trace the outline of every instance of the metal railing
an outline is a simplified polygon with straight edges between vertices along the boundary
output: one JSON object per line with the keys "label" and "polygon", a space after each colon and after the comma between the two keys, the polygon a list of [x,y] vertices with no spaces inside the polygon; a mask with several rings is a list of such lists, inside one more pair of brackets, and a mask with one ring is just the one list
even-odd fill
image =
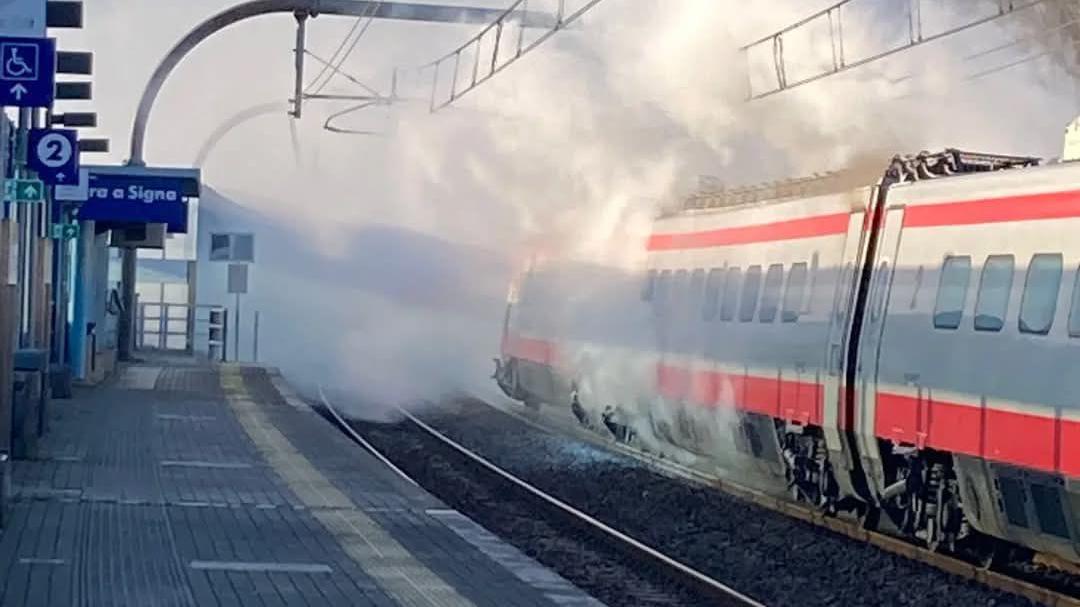
{"label": "metal railing", "polygon": [[[136,326],[136,348],[202,354],[213,359],[225,360],[225,346],[228,329],[228,310],[222,305],[201,305],[191,306],[185,303],[141,302],[137,305]],[[200,345],[206,346],[197,353],[196,348]]]}
{"label": "metal railing", "polygon": [[[183,352],[225,362],[229,360],[237,361],[241,359],[239,334],[236,314],[223,305],[203,304],[192,306],[180,303],[139,302],[136,309],[136,349]],[[255,311],[248,329],[251,339],[250,362],[259,362],[260,313]],[[233,343],[230,352],[230,339]]]}

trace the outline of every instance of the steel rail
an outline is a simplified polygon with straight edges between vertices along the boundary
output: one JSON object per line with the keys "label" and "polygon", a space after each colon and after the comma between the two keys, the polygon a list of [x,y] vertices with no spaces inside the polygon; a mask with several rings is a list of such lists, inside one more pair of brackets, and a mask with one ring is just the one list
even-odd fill
{"label": "steel rail", "polygon": [[326,397],[322,387],[318,386],[318,391],[320,399],[324,406],[336,421],[341,430],[345,432],[381,462],[398,475],[408,482],[415,486],[420,485],[406,473],[378,451],[374,446],[355,431],[343,418],[336,410]]}
{"label": "steel rail", "polygon": [[[499,467],[450,438],[403,408],[397,407],[404,417],[419,428],[482,467],[562,512],[598,531],[619,544],[686,577],[713,593],[747,607],[765,607],[763,604],[704,574],[613,528],[584,512],[550,495]],[[415,482],[351,428],[335,410],[319,389],[323,403],[346,432],[393,470],[416,484]]]}
{"label": "steel rail", "polygon": [[404,409],[399,409],[406,418],[431,435],[478,464],[552,506],[600,531],[620,543],[707,587],[716,593],[730,598],[749,607],[764,607],[763,604],[704,574],[613,528],[584,512],[546,493],[530,484],[503,470],[493,463],[458,443]]}

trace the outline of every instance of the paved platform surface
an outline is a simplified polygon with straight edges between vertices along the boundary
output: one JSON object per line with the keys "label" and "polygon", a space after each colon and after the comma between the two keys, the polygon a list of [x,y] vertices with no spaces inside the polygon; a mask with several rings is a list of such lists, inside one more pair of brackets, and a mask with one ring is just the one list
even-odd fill
{"label": "paved platform surface", "polygon": [[263,605],[495,606],[600,605],[579,590],[385,467],[300,402],[273,371],[251,367],[213,367],[179,359],[159,359],[125,368],[105,387],[78,390],[74,400],[52,402],[49,432],[34,460],[15,462],[11,523],[0,535],[0,605],[154,606],[159,605]]}

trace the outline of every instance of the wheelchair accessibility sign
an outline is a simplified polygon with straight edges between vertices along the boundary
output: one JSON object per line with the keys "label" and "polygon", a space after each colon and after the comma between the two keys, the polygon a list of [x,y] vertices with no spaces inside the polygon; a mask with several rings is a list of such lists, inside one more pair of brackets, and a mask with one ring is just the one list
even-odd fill
{"label": "wheelchair accessibility sign", "polygon": [[55,95],[55,43],[54,39],[0,37],[0,105],[12,107],[47,107],[51,105]]}
{"label": "wheelchair accessibility sign", "polygon": [[30,81],[36,80],[39,69],[38,45],[25,43],[8,43],[0,44],[0,54],[4,59],[2,67],[3,78],[6,80],[19,81],[17,80]]}

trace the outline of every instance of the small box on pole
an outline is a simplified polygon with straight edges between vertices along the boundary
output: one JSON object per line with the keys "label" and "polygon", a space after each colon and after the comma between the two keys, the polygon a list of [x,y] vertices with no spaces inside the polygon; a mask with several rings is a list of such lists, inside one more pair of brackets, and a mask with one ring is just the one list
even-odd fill
{"label": "small box on pole", "polygon": [[66,51],[57,51],[57,74],[82,75],[88,76],[93,74],[93,54],[90,52]]}
{"label": "small box on pole", "polygon": [[93,138],[89,139],[79,139],[78,144],[79,151],[85,153],[108,153],[110,148],[109,145],[109,139],[101,138]]}
{"label": "small box on pole", "polygon": [[78,128],[85,127],[97,127],[97,114],[93,112],[67,112],[60,114],[54,114],[52,117],[52,124]]}
{"label": "small box on pole", "polygon": [[46,23],[48,28],[57,28],[78,29],[83,27],[84,19],[83,2],[78,0],[49,0],[46,5],[45,9],[46,13]]}
{"label": "small box on pole", "polygon": [[92,99],[92,83],[88,82],[58,82],[56,85],[56,99],[61,100],[88,100]]}

